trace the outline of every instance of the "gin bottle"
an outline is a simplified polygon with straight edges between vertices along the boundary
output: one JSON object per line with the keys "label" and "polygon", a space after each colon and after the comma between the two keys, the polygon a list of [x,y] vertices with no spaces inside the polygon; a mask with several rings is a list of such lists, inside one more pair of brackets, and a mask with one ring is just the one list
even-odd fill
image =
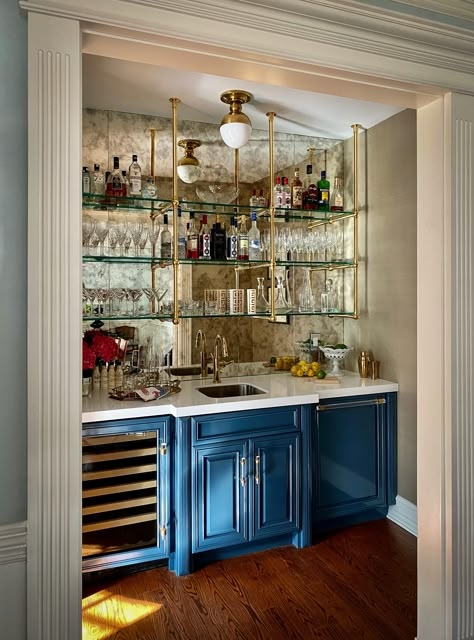
{"label": "gin bottle", "polygon": [[83,193],[91,193],[91,183],[89,171],[87,166],[85,166],[84,168],[83,166],[82,179],[82,189]]}
{"label": "gin bottle", "polygon": [[172,236],[170,231],[168,227],[168,215],[164,213],[163,220],[163,229],[160,235],[161,253],[161,258],[167,259],[171,259],[172,255]]}
{"label": "gin bottle", "polygon": [[250,260],[261,260],[261,253],[260,232],[257,226],[257,215],[256,211],[252,211],[251,216],[251,222],[252,220],[251,228],[248,233],[248,244],[249,242],[248,256]]}
{"label": "gin bottle", "polygon": [[105,184],[104,173],[100,169],[100,164],[94,164],[94,172],[92,176],[92,183],[91,185],[93,193],[99,195],[104,195],[105,191]]}
{"label": "gin bottle", "polygon": [[129,192],[130,196],[135,196],[139,197],[142,195],[141,174],[141,168],[137,161],[137,156],[135,153],[132,157],[132,162],[129,167]]}

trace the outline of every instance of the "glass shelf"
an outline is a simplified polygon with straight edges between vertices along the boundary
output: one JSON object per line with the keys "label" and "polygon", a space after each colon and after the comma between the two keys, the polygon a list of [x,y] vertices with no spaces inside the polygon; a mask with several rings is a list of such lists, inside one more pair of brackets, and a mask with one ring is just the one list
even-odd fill
{"label": "glass shelf", "polygon": [[[99,319],[103,322],[120,320],[121,321],[147,321],[151,320],[170,321],[174,318],[171,314],[149,314],[137,316],[125,315],[104,316],[106,315],[82,316],[82,322],[92,322]],[[257,318],[270,319],[270,312],[258,312],[253,314],[242,313],[238,314],[216,313],[217,314],[189,313],[178,314],[180,319],[201,319],[224,318]],[[354,316],[353,311],[326,312],[316,311],[300,311],[295,308],[284,313],[277,313],[275,317],[298,316],[326,316],[331,317],[346,316]]]}
{"label": "glass shelf", "polygon": [[[159,258],[153,258],[149,256],[83,256],[83,263],[137,264],[155,264],[164,267],[172,266],[172,261]],[[246,267],[270,267],[270,262],[266,260],[247,260],[249,261],[238,260],[180,259],[178,263],[190,265],[220,266],[224,265]],[[275,266],[302,267],[319,268],[323,269],[340,268],[350,268],[355,266],[354,261],[350,260],[316,261],[298,261],[277,261]]]}
{"label": "glass shelf", "polygon": [[[135,197],[117,197],[93,194],[83,192],[83,209],[105,211],[111,209],[127,210],[138,212],[159,214],[172,210],[172,201],[168,199],[151,199]],[[234,215],[234,209],[237,209],[238,214],[249,215],[250,211],[256,210],[259,219],[268,220],[270,216],[268,207],[230,204],[209,203],[198,201],[183,201],[179,202],[183,212],[192,211],[202,214],[213,215],[218,214],[226,216]],[[309,222],[316,221],[328,221],[333,218],[342,219],[353,216],[353,212],[349,211],[341,212],[275,208],[275,221],[279,223],[292,220],[300,220]]]}

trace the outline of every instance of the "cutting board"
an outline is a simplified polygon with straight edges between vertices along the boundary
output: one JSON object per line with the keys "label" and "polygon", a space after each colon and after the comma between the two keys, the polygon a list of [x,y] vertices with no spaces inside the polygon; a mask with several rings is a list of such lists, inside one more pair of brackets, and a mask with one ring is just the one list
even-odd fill
{"label": "cutting board", "polygon": [[340,384],[340,379],[334,376],[328,376],[322,379],[312,378],[306,378],[315,384],[327,385],[336,384]]}

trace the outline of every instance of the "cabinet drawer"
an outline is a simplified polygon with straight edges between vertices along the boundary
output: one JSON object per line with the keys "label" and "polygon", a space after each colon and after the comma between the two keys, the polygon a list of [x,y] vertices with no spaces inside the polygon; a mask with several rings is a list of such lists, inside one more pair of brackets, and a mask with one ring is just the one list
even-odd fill
{"label": "cabinet drawer", "polygon": [[218,441],[235,435],[246,436],[252,436],[256,434],[298,431],[300,427],[300,407],[292,407],[236,412],[207,416],[192,417],[192,435],[193,443],[212,441]]}

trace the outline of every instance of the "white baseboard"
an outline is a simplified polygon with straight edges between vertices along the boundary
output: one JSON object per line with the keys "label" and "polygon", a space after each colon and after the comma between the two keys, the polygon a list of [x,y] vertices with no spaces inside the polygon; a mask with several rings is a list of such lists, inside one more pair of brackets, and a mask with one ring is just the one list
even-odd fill
{"label": "white baseboard", "polygon": [[401,496],[397,496],[395,505],[389,507],[389,511],[387,517],[398,525],[417,537],[417,507],[413,504]]}
{"label": "white baseboard", "polygon": [[0,565],[4,564],[8,564],[16,562],[26,562],[27,536],[27,521],[4,525],[0,525]]}

